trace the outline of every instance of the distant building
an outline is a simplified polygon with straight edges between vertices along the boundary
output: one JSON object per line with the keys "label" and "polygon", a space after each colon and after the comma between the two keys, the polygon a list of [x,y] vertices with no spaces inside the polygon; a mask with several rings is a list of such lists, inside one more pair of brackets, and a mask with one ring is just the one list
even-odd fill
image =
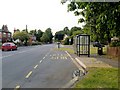
{"label": "distant building", "polygon": [[14,29],[14,33],[18,31],[20,32],[20,30],[15,28]]}
{"label": "distant building", "polygon": [[63,38],[64,41],[65,39],[69,36],[65,34]]}
{"label": "distant building", "polygon": [[36,41],[36,36],[32,35],[30,35],[29,42],[30,45],[32,45],[32,43]]}
{"label": "distant building", "polygon": [[7,25],[3,25],[2,28],[1,30],[0,28],[0,40],[2,43],[7,42],[12,40],[12,34],[13,33],[9,32]]}

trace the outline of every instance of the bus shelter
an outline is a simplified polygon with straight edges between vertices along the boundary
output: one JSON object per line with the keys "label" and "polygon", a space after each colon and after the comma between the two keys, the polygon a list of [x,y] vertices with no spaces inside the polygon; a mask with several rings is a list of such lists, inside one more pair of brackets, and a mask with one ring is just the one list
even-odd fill
{"label": "bus shelter", "polygon": [[90,54],[90,35],[82,34],[75,36],[74,39],[74,45],[73,43],[74,47],[74,51],[78,56],[83,55],[88,55],[89,58]]}

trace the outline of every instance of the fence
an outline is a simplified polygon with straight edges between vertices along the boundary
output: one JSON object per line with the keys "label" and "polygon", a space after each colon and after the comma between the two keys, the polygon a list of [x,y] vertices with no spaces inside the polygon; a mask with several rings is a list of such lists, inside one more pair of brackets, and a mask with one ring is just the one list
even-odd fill
{"label": "fence", "polygon": [[107,47],[107,55],[111,56],[116,57],[120,56],[120,47]]}

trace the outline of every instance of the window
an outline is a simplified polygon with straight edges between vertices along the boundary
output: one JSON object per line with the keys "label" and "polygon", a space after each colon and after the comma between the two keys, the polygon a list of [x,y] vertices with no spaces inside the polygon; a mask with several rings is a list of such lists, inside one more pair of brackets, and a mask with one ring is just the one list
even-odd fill
{"label": "window", "polygon": [[11,37],[11,33],[8,33],[8,37]]}
{"label": "window", "polygon": [[3,37],[6,37],[6,33],[3,33]]}

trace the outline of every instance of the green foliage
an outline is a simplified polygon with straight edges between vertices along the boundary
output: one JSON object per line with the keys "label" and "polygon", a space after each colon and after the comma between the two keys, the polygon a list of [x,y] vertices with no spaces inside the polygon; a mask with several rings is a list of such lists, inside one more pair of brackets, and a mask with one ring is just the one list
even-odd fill
{"label": "green foliage", "polygon": [[79,27],[74,26],[74,27],[71,28],[69,32],[69,35],[72,36],[74,32],[78,31],[79,32],[82,34],[83,33],[81,28]]}
{"label": "green foliage", "polygon": [[[118,18],[120,17],[120,2],[72,2],[71,0],[69,5],[68,3],[68,11],[74,11],[74,14],[78,16],[81,15],[85,18],[81,18],[77,21],[80,23],[85,22],[86,24],[84,28],[86,28],[83,30],[87,30],[84,32],[87,33],[91,35],[92,35],[92,39],[95,41],[99,41],[103,42],[107,41],[110,42],[110,38],[114,36],[120,36],[120,27],[119,29],[120,23]],[[69,0],[63,1],[63,0],[60,2],[65,3],[67,3],[65,2]]]}
{"label": "green foliage", "polygon": [[115,88],[117,89],[115,90],[117,90],[118,86],[118,78],[119,80],[118,73],[118,68],[90,68],[90,69],[88,73],[85,77],[84,79],[80,80],[81,81],[77,83],[75,87],[76,88],[112,88],[110,89]]}
{"label": "green foliage", "polygon": [[69,45],[69,38],[66,38],[63,43],[65,45]]}
{"label": "green foliage", "polygon": [[[71,37],[71,43],[70,44],[73,44],[73,36],[80,34],[84,33],[83,32],[81,28],[79,27],[73,26],[75,27],[72,27],[69,31],[68,27],[66,27],[62,30],[55,33],[55,39],[56,41],[60,41],[64,39],[65,34],[69,36],[70,39]],[[68,37],[65,41],[66,42],[62,41],[62,42],[66,44],[69,44]]]}
{"label": "green foliage", "polygon": [[59,31],[55,33],[55,40],[59,41],[62,40],[63,40],[65,34],[64,31]]}
{"label": "green foliage", "polygon": [[110,43],[110,47],[115,47],[120,46],[120,41],[115,41]]}
{"label": "green foliage", "polygon": [[40,38],[42,42],[46,43],[50,42],[48,43],[52,43],[52,40],[53,36],[50,28],[46,29],[46,30],[43,34],[41,38]]}
{"label": "green foliage", "polygon": [[14,33],[13,36],[14,39],[20,39],[23,43],[24,40],[28,40],[29,38],[29,34],[24,31],[20,31],[22,32],[18,31]]}
{"label": "green foliage", "polygon": [[39,28],[38,32],[35,28],[35,30],[31,30],[29,33],[30,35],[34,35],[36,38],[36,40],[40,42],[41,40],[40,39],[42,36],[43,33]]}

